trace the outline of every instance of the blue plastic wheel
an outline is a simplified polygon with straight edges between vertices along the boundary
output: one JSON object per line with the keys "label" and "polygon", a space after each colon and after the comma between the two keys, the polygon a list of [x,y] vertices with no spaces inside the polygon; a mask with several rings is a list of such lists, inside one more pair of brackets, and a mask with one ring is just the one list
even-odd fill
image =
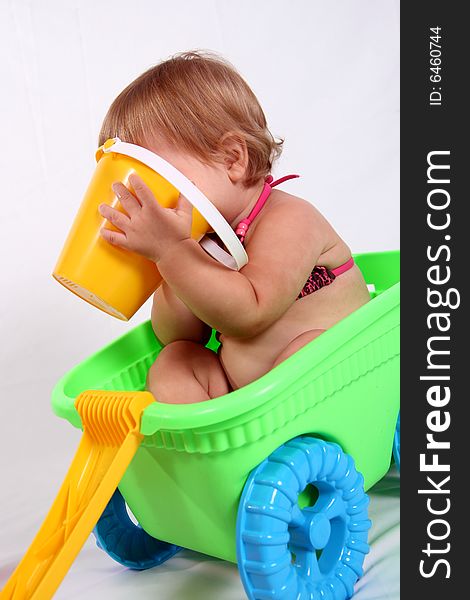
{"label": "blue plastic wheel", "polygon": [[399,472],[400,470],[400,412],[399,412],[394,436],[393,449],[393,453],[394,459],[398,469]]}
{"label": "blue plastic wheel", "polygon": [[117,488],[93,530],[96,540],[97,546],[103,550],[117,562],[132,569],[145,570],[161,564],[173,556],[181,547],[158,540],[149,535],[142,527],[132,521],[127,510],[125,500]]}
{"label": "blue plastic wheel", "polygon": [[240,575],[249,600],[345,600],[353,596],[355,583],[363,573],[362,565],[369,548],[367,537],[371,523],[368,517],[369,498],[364,491],[362,475],[356,471],[353,459],[342,451],[338,445],[314,438],[303,436],[290,441],[279,448],[250,474],[241,497],[237,521],[237,556]]}

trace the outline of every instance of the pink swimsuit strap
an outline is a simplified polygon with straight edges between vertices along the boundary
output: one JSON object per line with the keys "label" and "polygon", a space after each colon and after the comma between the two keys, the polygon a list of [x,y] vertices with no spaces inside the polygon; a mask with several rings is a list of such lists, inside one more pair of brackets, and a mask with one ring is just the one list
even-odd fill
{"label": "pink swimsuit strap", "polygon": [[287,180],[300,177],[299,175],[295,174],[287,175],[273,182],[273,177],[270,175],[266,177],[263,189],[255,205],[248,216],[241,221],[237,226],[235,232],[239,237],[241,242],[243,243],[245,237],[249,227],[264,205],[272,190],[272,188]]}
{"label": "pink swimsuit strap", "polygon": [[352,256],[350,259],[343,264],[334,269],[331,269],[331,272],[336,276],[340,275],[348,270],[353,267],[354,263],[354,260]]}
{"label": "pink swimsuit strap", "polygon": [[[272,176],[270,175],[266,177],[263,189],[255,205],[248,216],[241,221],[237,226],[235,232],[239,237],[241,242],[243,242],[249,227],[264,205],[270,195],[273,188],[283,182],[300,176],[296,174],[291,174],[280,178],[274,182]],[[348,261],[334,269],[330,269],[334,276],[338,276],[353,267],[354,263],[354,259],[351,257]]]}

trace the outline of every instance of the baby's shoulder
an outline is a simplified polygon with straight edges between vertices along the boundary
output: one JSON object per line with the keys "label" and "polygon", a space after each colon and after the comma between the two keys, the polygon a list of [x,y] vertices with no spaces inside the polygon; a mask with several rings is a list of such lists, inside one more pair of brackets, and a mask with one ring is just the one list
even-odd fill
{"label": "baby's shoulder", "polygon": [[248,231],[245,241],[246,248],[254,251],[275,239],[284,245],[298,244],[302,239],[302,247],[307,246],[309,239],[312,246],[318,246],[321,251],[330,240],[330,226],[318,209],[309,201],[280,190],[273,190],[268,200],[258,216],[254,220]]}
{"label": "baby's shoulder", "polygon": [[[309,232],[316,231],[317,233],[328,228],[328,223],[318,209],[309,201],[303,198],[287,193],[281,190],[273,190],[265,205],[259,214],[254,220],[253,225],[248,229],[254,239],[256,232],[258,232],[258,236],[262,233],[269,234],[270,230],[282,227],[298,234],[301,235],[304,230]],[[245,241],[249,241],[248,234]]]}
{"label": "baby's shoulder", "polygon": [[312,202],[303,198],[288,193],[282,190],[273,190],[273,191],[265,206],[266,210],[265,215],[271,212],[277,216],[283,213],[287,213],[292,214],[296,217],[304,217],[309,219],[326,220],[321,213]]}

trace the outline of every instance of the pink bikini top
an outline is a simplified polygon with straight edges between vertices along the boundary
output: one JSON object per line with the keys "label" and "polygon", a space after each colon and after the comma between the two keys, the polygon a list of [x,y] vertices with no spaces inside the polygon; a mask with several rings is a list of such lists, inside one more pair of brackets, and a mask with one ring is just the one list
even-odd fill
{"label": "pink bikini top", "polygon": [[[272,191],[272,188],[287,180],[300,177],[300,175],[292,174],[280,178],[274,182],[272,176],[270,175],[266,177],[263,189],[255,205],[248,216],[241,221],[240,221],[235,230],[236,235],[237,235],[242,243],[243,243],[249,227],[264,205]],[[348,261],[334,269],[329,270],[333,273],[333,276],[338,276],[351,268],[354,264],[354,259],[351,257]]]}
{"label": "pink bikini top", "polygon": [[243,242],[249,227],[264,205],[274,187],[287,180],[300,177],[300,175],[295,174],[287,175],[273,182],[272,174],[266,177],[263,189],[255,205],[248,216],[241,221],[237,226],[235,232],[240,239],[243,244]]}

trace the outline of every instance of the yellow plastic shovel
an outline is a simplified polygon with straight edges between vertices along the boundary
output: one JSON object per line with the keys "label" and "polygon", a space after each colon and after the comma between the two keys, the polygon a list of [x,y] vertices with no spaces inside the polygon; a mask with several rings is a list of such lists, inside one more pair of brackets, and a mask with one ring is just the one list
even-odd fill
{"label": "yellow plastic shovel", "polygon": [[140,429],[141,416],[144,409],[156,399],[150,392],[116,392],[89,390],[79,395],[74,403],[81,418],[84,433],[72,463],[55,500],[43,524],[25,555],[0,593],[0,600],[48,600],[52,597],[104,510],[143,439]]}

